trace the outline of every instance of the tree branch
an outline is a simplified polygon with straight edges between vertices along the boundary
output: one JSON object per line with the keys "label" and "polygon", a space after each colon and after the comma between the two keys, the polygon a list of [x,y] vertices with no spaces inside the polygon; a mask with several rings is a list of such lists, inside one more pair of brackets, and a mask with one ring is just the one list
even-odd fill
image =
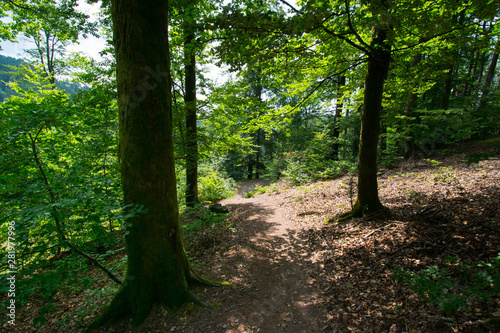
{"label": "tree branch", "polygon": [[394,53],[400,51],[402,51],[416,47],[416,46],[424,44],[436,38],[442,37],[455,31],[458,31],[478,24],[475,22],[470,24],[450,29],[437,34],[430,37],[425,37],[427,38],[421,37],[421,39],[417,43],[403,47],[399,48],[396,48],[391,51]]}
{"label": "tree branch", "polygon": [[298,14],[303,15],[305,14],[291,5],[291,4],[284,0],[279,0],[279,1],[287,6],[293,10],[291,11],[293,11]]}
{"label": "tree branch", "polygon": [[57,209],[55,205],[56,201],[54,192],[43,169],[43,167],[39,158],[36,145],[36,141],[38,136],[41,132],[43,127],[38,131],[34,139],[31,133],[27,133],[30,139],[32,144],[32,150],[35,162],[43,178],[45,184],[48,190],[50,199],[49,201],[52,206],[51,208],[53,213],[52,215],[54,219],[56,225],[56,229],[60,239],[61,243],[66,243],[70,249],[77,253],[81,255],[85,258],[89,260],[99,268],[105,272],[112,280],[118,284],[121,284],[121,281],[115,276],[105,267],[92,257],[79,249],[70,242],[65,235],[61,225],[58,214]]}
{"label": "tree branch", "polygon": [[369,55],[371,54],[370,49],[367,49],[357,44],[351,40],[344,36],[340,34],[338,34],[323,26],[323,30],[327,33],[344,41],[350,45],[361,51],[366,54]]}
{"label": "tree branch", "polygon": [[345,0],[346,12],[348,21],[348,25],[349,29],[354,36],[355,36],[357,41],[368,50],[371,51],[366,54],[368,54],[372,51],[372,47],[364,41],[353,27],[350,13],[349,4],[349,0]]}
{"label": "tree branch", "polygon": [[293,111],[299,107],[315,92],[326,82],[331,79],[344,73],[345,73],[350,70],[367,61],[367,59],[366,58],[359,61],[345,69],[344,70],[333,73],[328,76],[320,81],[313,90],[306,95],[298,104],[291,109],[285,113],[289,113]]}

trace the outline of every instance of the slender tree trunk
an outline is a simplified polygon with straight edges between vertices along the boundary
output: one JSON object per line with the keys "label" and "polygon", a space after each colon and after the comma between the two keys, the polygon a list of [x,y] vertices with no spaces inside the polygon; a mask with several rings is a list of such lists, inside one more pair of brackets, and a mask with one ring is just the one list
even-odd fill
{"label": "slender tree trunk", "polygon": [[[498,50],[496,50],[493,55],[491,60],[485,80],[483,87],[483,91],[482,100],[484,100],[489,93],[490,88],[493,81],[494,76],[499,56],[499,54]],[[500,48],[500,41],[497,45],[497,48]]]}
{"label": "slender tree trunk", "polygon": [[440,108],[445,110],[449,108],[450,99],[452,83],[453,69],[453,65],[451,64],[446,67],[447,72],[445,76],[445,80],[443,86],[441,99]]}
{"label": "slender tree trunk", "polygon": [[128,259],[126,276],[122,285],[105,311],[91,326],[98,326],[128,316],[132,316],[134,325],[140,325],[149,313],[153,304],[157,302],[173,308],[194,299],[187,284],[198,279],[192,272],[185,253],[179,225],[172,129],[172,112],[169,51],[168,47],[168,0],[112,0],[112,14],[117,65],[117,78],[119,117],[119,134],[120,138],[119,155],[121,176],[124,195],[124,204],[144,208],[126,220],[127,228],[125,240]]}
{"label": "slender tree trunk", "polygon": [[51,39],[51,34],[49,31],[45,31],[46,39],[46,58],[47,62],[48,70],[47,74],[49,78],[49,82],[51,83],[52,87],[52,89],[55,89],[55,82],[54,61],[54,54],[55,50],[54,39],[53,37],[51,42],[50,37]]}
{"label": "slender tree trunk", "polygon": [[383,206],[379,200],[377,178],[377,149],[380,126],[383,91],[384,83],[388,73],[391,59],[390,45],[387,44],[387,30],[380,27],[374,27],[372,31],[372,38],[371,45],[372,51],[369,57],[367,72],[365,80],[364,102],[363,106],[358,161],[359,165],[358,186],[358,195],[352,211],[352,216],[362,216],[367,212],[371,212],[383,209]]}
{"label": "slender tree trunk", "polygon": [[61,244],[65,243],[72,251],[77,253],[93,263],[97,267],[102,270],[117,284],[121,284],[121,282],[113,273],[91,256],[76,247],[73,243],[69,241],[63,229],[63,224],[59,217],[58,211],[56,207],[56,197],[47,177],[38,154],[36,143],[38,136],[44,128],[42,127],[34,138],[31,133],[28,134],[31,144],[34,160],[38,168],[43,179],[44,184],[49,194],[49,201],[52,206],[51,210],[51,214],[55,222],[58,239],[60,243],[57,247],[57,254],[59,254],[61,249]]}
{"label": "slender tree trunk", "polygon": [[[496,44],[496,49],[492,57],[485,80],[484,84],[482,88],[482,94],[478,108],[479,116],[481,116],[481,113],[485,111],[488,101],[488,96],[490,91],[494,76],[499,56],[498,50],[500,47],[500,41]],[[488,128],[484,128],[481,134],[482,137],[486,137],[488,133]]]}
{"label": "slender tree trunk", "polygon": [[343,74],[339,78],[337,96],[336,108],[335,113],[332,136],[333,140],[332,153],[332,160],[338,160],[339,149],[339,145],[338,141],[340,134],[340,128],[339,124],[342,112],[343,107],[342,96],[343,98],[342,88],[346,82],[346,78]]}
{"label": "slender tree trunk", "polygon": [[186,204],[191,207],[199,202],[198,193],[198,151],[197,128],[196,92],[196,59],[194,47],[195,36],[193,31],[188,25],[185,29],[185,42],[184,46],[185,60],[185,88],[186,90],[184,99],[186,106]]}
{"label": "slender tree trunk", "polygon": [[[250,84],[250,90],[254,98],[256,99],[258,107],[260,108],[262,104],[262,100],[263,88],[261,76],[261,70],[259,67],[250,69],[246,74]],[[257,150],[254,156],[250,155],[248,161],[248,173],[247,177],[250,181],[253,177],[253,171],[255,167],[255,179],[259,179],[260,175],[259,170],[260,164],[261,144],[261,134],[262,132],[259,128],[256,132],[252,133],[253,138],[253,142],[257,146]],[[257,113],[259,117],[263,115],[262,111],[258,111]]]}
{"label": "slender tree trunk", "polygon": [[248,158],[248,167],[247,176],[247,180],[252,180],[253,178],[253,166],[254,162],[251,154]]}
{"label": "slender tree trunk", "polygon": [[[414,111],[418,96],[415,89],[418,85],[415,81],[410,87],[410,90],[408,94],[406,110],[406,124],[408,132],[404,144],[404,157],[407,159],[414,155],[414,136],[415,134],[412,129],[412,126],[414,122],[412,118],[415,117]],[[411,62],[410,69],[414,69],[420,63],[422,59],[421,53],[414,55]]]}
{"label": "slender tree trunk", "polygon": [[255,178],[258,179],[260,178],[260,165],[261,145],[263,144],[261,141],[262,130],[260,129],[258,129],[256,135],[256,144],[258,147],[255,158]]}

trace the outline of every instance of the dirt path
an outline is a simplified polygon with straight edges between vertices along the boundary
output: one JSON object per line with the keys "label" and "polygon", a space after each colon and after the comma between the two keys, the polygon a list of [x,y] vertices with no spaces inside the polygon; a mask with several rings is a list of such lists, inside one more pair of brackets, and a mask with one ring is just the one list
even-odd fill
{"label": "dirt path", "polygon": [[286,216],[277,199],[272,196],[264,195],[251,198],[243,198],[244,194],[256,185],[259,181],[242,182],[238,195],[231,199],[226,199],[220,203],[230,209],[238,234],[237,241],[223,253],[215,254],[217,263],[214,274],[230,282],[231,287],[207,289],[202,297],[207,298],[207,292],[211,296],[211,301],[219,305],[215,310],[191,314],[181,329],[185,332],[260,332],[264,333],[281,332],[299,333],[320,332],[322,315],[317,305],[319,294],[312,285],[311,273],[315,268],[309,260],[304,245],[292,236],[298,232],[297,228]]}

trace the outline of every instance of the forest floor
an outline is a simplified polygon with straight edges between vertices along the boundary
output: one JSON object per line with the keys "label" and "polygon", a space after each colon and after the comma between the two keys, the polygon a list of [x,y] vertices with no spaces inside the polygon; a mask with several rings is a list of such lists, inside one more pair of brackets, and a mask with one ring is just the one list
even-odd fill
{"label": "forest floor", "polygon": [[[500,300],[497,296],[485,303],[473,298],[467,302],[468,309],[460,309],[447,313],[433,304],[426,304],[405,284],[394,281],[394,268],[399,265],[406,270],[417,271],[436,265],[449,271],[444,276],[451,278],[460,276],[460,264],[445,261],[450,257],[459,258],[472,271],[478,261],[490,262],[500,251],[500,159],[494,158],[467,166],[463,152],[449,151],[426,159],[401,162],[397,168],[379,170],[379,192],[382,203],[391,211],[391,215],[376,215],[339,222],[333,221],[349,209],[356,196],[356,177],[346,176],[295,187],[282,183],[271,186],[268,192],[249,198],[243,196],[258,184],[264,186],[265,182],[257,180],[240,183],[238,195],[220,202],[231,211],[228,226],[193,242],[189,251],[197,270],[206,278],[226,281],[230,285],[216,288],[193,288],[194,294],[215,307],[211,311],[191,304],[173,312],[157,305],[141,327],[132,329],[128,320],[95,332],[172,332],[199,333],[222,332],[226,333],[247,332],[273,333],[328,332],[499,332],[500,327],[490,323],[500,319]],[[18,332],[78,332],[95,317],[96,313],[91,313],[78,323],[72,322],[60,327],[49,324],[39,330],[20,324]],[[85,295],[61,301],[74,309]],[[98,312],[109,298],[95,299]],[[59,310],[51,314],[51,323],[63,315]],[[469,146],[465,152],[482,151],[483,147]],[[458,287],[446,287],[453,291]]]}

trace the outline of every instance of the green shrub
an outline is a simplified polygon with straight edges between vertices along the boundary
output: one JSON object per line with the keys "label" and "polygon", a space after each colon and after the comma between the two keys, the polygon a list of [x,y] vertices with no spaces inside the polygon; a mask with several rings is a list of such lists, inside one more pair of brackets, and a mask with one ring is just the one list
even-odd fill
{"label": "green shrub", "polygon": [[300,185],[308,182],[312,180],[309,173],[306,170],[306,166],[300,158],[292,157],[286,161],[286,167],[282,173],[284,177],[287,181],[291,182],[292,185]]}
{"label": "green shrub", "polygon": [[199,178],[199,198],[201,202],[215,202],[222,199],[230,197],[234,194],[234,190],[236,186],[236,182],[232,178],[228,177],[226,173],[219,170],[215,168],[205,168],[200,172],[201,176]]}
{"label": "green shrub", "polygon": [[277,191],[277,188],[275,184],[268,186],[264,186],[256,185],[255,188],[246,193],[245,193],[244,197],[246,198],[250,198],[267,192],[270,193]]}
{"label": "green shrub", "polygon": [[443,310],[448,314],[458,309],[463,308],[469,309],[467,303],[475,299],[488,302],[494,297],[500,297],[500,253],[489,263],[482,261],[477,262],[472,265],[462,264],[458,258],[449,258],[446,260],[458,266],[458,274],[452,274],[445,268],[439,268],[435,266],[430,267],[419,272],[406,271],[400,266],[395,266],[393,278],[396,281],[407,284],[413,291],[417,292],[425,303],[432,303]]}
{"label": "green shrub", "polygon": [[478,163],[483,160],[487,160],[491,157],[500,155],[500,145],[496,145],[494,151],[489,153],[487,152],[472,153],[465,156],[467,165],[469,166],[474,163]]}
{"label": "green shrub", "polygon": [[329,161],[325,169],[321,172],[317,174],[319,179],[320,178],[326,179],[338,177],[343,175],[348,174],[355,172],[357,168],[357,163],[350,161]]}

